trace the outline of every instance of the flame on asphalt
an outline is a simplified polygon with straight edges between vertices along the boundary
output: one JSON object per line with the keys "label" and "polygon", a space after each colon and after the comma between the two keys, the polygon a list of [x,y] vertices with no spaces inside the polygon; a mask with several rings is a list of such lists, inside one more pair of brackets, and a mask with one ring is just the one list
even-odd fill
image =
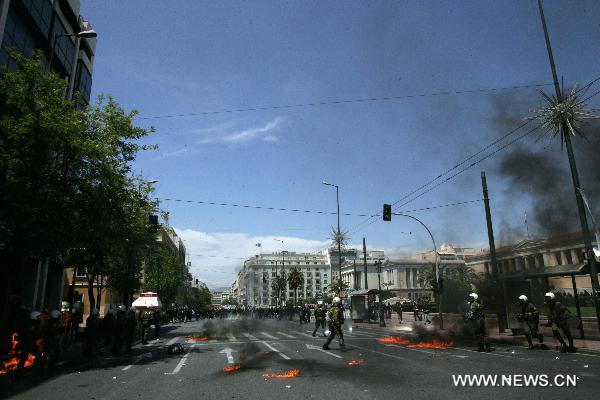
{"label": "flame on asphalt", "polygon": [[400,337],[396,337],[394,336],[395,337],[380,338],[376,339],[378,342],[382,343],[399,344],[406,345],[411,344],[411,341],[408,339]]}
{"label": "flame on asphalt", "polygon": [[238,370],[242,367],[241,366],[240,364],[234,364],[224,367],[223,370],[225,372],[233,372]]}
{"label": "flame on asphalt", "polygon": [[187,339],[199,341],[208,341],[209,339],[209,337],[205,336],[201,337],[195,336],[187,336]]}
{"label": "flame on asphalt", "polygon": [[352,360],[348,362],[348,366],[357,366],[363,364],[364,360],[360,359],[361,360]]}
{"label": "flame on asphalt", "polygon": [[446,342],[435,339],[430,342],[421,342],[407,345],[409,346],[407,347],[414,348],[426,348],[433,349],[446,350],[450,348],[454,345],[454,341],[448,341]]}
{"label": "flame on asphalt", "polygon": [[262,376],[265,378],[292,378],[296,377],[300,374],[300,370],[296,369],[292,369],[294,370],[290,370],[283,374],[263,374]]}
{"label": "flame on asphalt", "polygon": [[433,341],[425,341],[413,342],[407,338],[399,337],[393,336],[395,337],[380,338],[376,339],[379,343],[396,344],[405,345],[410,348],[428,348],[433,349],[446,350],[454,346],[454,341],[443,341],[436,339],[431,340]]}

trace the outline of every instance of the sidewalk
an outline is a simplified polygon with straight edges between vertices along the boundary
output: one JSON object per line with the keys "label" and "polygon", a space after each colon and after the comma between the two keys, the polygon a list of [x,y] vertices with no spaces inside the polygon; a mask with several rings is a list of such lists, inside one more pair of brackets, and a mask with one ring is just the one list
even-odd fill
{"label": "sidewalk", "polygon": [[[427,326],[434,327],[437,323],[438,317],[435,313],[430,314],[432,325],[426,325],[421,321],[414,321],[413,312],[409,313],[403,313],[403,320],[401,324],[396,313],[393,314],[391,319],[385,319],[386,327],[380,327],[379,323],[353,322],[354,327],[373,330],[382,332],[382,335],[400,335],[405,334],[410,335],[416,326]],[[522,335],[513,336],[510,330],[503,333],[499,332],[496,326],[488,326],[488,333],[490,341],[507,345],[522,346],[527,347],[527,339]],[[586,336],[586,340],[578,339],[579,332],[575,330],[571,330],[574,337],[574,346],[581,350],[588,351],[594,353],[600,353],[600,337],[597,332],[594,336],[590,335]],[[540,324],[540,331],[544,336],[544,343],[550,348],[558,347],[558,342],[553,337],[551,329]],[[446,314],[444,314],[444,321],[446,325],[450,320]],[[537,343],[536,339],[533,344]]]}

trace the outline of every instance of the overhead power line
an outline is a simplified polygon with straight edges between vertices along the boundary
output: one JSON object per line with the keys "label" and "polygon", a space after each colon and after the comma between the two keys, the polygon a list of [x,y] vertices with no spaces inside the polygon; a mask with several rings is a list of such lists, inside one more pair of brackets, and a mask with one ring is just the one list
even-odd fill
{"label": "overhead power line", "polygon": [[226,109],[185,113],[150,116],[138,116],[137,119],[141,120],[164,119],[185,117],[202,116],[222,114],[285,109],[311,107],[345,104],[372,102],[401,100],[424,97],[443,96],[480,93],[543,87],[553,85],[550,83],[545,84],[525,85],[521,85],[493,88],[473,89],[457,90],[397,96],[389,96],[338,100],[324,101],[320,101],[308,103],[302,103],[282,105],[277,105],[231,109]]}
{"label": "overhead power line", "polygon": [[[258,209],[274,211],[293,212],[308,213],[330,215],[337,215],[337,212],[310,210],[293,209],[285,208],[272,207],[249,205],[244,205],[232,203],[224,203],[196,200],[187,200],[167,198],[157,198],[161,201],[171,201],[196,204],[212,205],[219,206],[238,208]],[[482,199],[475,199],[477,200],[472,200],[432,206],[411,210],[401,211],[406,213],[436,209],[446,207],[463,205],[482,201]],[[363,217],[367,216],[372,217],[377,217],[382,215],[380,214],[366,214],[344,213],[340,215]],[[222,258],[228,258],[226,257],[218,256]],[[208,258],[212,256],[204,256]]]}

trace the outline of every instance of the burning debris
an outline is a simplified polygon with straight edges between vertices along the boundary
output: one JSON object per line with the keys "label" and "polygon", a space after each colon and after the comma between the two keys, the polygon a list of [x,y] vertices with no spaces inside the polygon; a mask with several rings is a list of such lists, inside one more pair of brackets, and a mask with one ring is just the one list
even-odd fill
{"label": "burning debris", "polygon": [[348,366],[355,366],[362,365],[364,361],[365,360],[359,359],[361,360],[352,360],[348,362]]}
{"label": "burning debris", "polygon": [[292,369],[294,370],[290,370],[283,374],[263,374],[262,376],[265,378],[294,378],[300,375],[300,370],[298,369]]}
{"label": "burning debris", "polygon": [[453,341],[443,341],[434,339],[430,342],[422,342],[410,344],[406,347],[413,348],[426,348],[433,349],[446,350],[452,347],[453,347],[454,343]]}
{"label": "burning debris", "polygon": [[190,340],[201,341],[207,341],[211,339],[207,336],[201,336],[203,337],[195,336],[187,336],[186,338]]}
{"label": "burning debris", "polygon": [[410,340],[406,338],[399,337],[393,336],[395,337],[380,338],[376,339],[379,343],[396,344],[407,345],[412,344]]}
{"label": "burning debris", "polygon": [[[4,375],[10,373],[15,372],[18,368],[20,358],[19,349],[19,334],[16,332],[11,335],[11,339],[12,343],[11,349],[7,356],[7,360],[3,361],[0,365],[0,375]],[[32,354],[28,354],[27,358],[23,364],[23,368],[27,368],[33,366],[37,358]]]}
{"label": "burning debris", "polygon": [[224,367],[223,370],[225,372],[233,372],[238,370],[242,367],[241,366],[240,364],[234,364]]}
{"label": "burning debris", "polygon": [[410,348],[428,348],[433,349],[446,350],[454,346],[454,342],[451,340],[445,341],[434,339],[428,341],[420,340],[417,342],[413,342],[407,338],[399,337],[389,337],[385,338],[380,338],[376,339],[379,343],[392,344],[398,344],[405,345]]}

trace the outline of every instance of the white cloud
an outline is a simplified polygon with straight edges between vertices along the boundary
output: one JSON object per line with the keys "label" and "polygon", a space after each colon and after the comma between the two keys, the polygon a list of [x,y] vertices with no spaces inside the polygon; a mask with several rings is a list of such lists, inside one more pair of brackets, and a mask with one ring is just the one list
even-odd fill
{"label": "white cloud", "polygon": [[[256,236],[245,233],[205,232],[188,229],[175,229],[178,235],[185,240],[186,248],[192,263],[191,271],[193,275],[206,283],[210,288],[230,286],[235,279],[239,268],[243,265],[243,261],[257,254],[274,252],[283,250],[281,244],[273,239],[277,238],[284,241],[286,250],[300,252],[314,252],[322,250],[329,243],[326,241],[312,240],[294,237],[262,235]],[[262,247],[257,247],[256,243],[261,243]]]}
{"label": "white cloud", "polygon": [[200,143],[206,144],[207,143],[241,143],[261,138],[266,141],[277,141],[279,138],[272,133],[281,125],[284,120],[281,116],[276,118],[259,127],[248,128],[232,132],[225,132],[224,129],[204,130],[203,133],[211,133],[212,135],[201,140]]}

